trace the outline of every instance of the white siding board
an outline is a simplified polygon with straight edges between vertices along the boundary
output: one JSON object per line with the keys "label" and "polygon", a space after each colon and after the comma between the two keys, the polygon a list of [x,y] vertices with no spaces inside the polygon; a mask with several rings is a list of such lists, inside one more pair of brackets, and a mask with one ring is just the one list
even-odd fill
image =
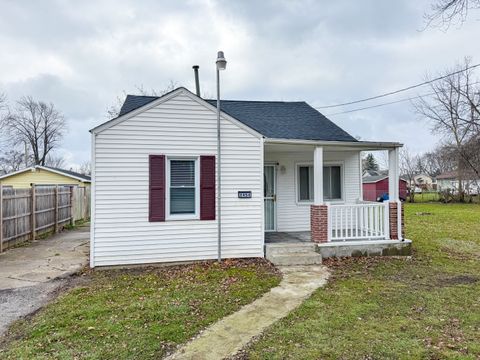
{"label": "white siding board", "polygon": [[[274,162],[279,164],[279,167],[284,166],[286,170],[284,174],[277,170],[277,231],[310,231],[310,204],[300,203],[297,202],[295,175],[297,163],[313,163],[313,152],[265,152],[265,163]],[[344,172],[344,203],[356,203],[360,197],[359,170],[359,152],[355,151],[349,152],[344,151],[334,152],[324,152],[324,162],[337,162],[343,164]]]}
{"label": "white siding board", "polygon": [[[217,222],[196,220],[180,221],[148,222],[148,154],[164,154],[168,156],[186,155],[190,156],[216,155],[216,113],[185,95],[179,95],[167,101],[102,131],[95,136],[95,208],[93,253],[95,266],[212,259],[217,257]],[[261,140],[230,121],[222,118],[222,217],[223,239],[222,256],[227,257],[263,257],[262,208],[263,197],[262,190],[262,144]],[[237,199],[238,190],[252,190],[252,199]]]}

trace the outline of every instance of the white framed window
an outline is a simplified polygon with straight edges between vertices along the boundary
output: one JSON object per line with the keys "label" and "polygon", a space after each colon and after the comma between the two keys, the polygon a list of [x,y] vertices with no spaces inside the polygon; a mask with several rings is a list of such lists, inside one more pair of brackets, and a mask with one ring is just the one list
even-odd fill
{"label": "white framed window", "polygon": [[[323,167],[323,184],[324,200],[335,201],[339,201],[343,200],[343,166],[340,164],[329,164],[324,166]],[[297,164],[296,178],[297,202],[300,203],[312,203],[314,199],[314,176],[313,165],[308,163],[303,164]]]}
{"label": "white framed window", "polygon": [[166,173],[167,177],[166,196],[166,218],[170,220],[176,220],[199,219],[199,200],[200,196],[199,183],[199,164],[198,157],[167,157],[167,169]]}
{"label": "white framed window", "polygon": [[297,187],[298,202],[312,202],[314,199],[314,174],[312,165],[304,164],[300,164],[297,168]]}
{"label": "white framed window", "polygon": [[341,165],[329,165],[323,167],[323,184],[324,200],[343,200],[343,173]]}

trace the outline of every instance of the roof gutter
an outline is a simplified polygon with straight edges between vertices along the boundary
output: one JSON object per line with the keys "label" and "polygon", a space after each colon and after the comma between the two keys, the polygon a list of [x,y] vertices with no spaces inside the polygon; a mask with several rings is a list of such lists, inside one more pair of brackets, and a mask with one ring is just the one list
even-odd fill
{"label": "roof gutter", "polygon": [[337,147],[342,146],[351,147],[357,149],[373,150],[377,150],[399,148],[403,146],[403,144],[396,142],[384,142],[362,141],[335,141],[313,140],[291,139],[265,138],[265,143],[276,144],[306,145],[319,146],[326,146],[324,147],[333,146]]}

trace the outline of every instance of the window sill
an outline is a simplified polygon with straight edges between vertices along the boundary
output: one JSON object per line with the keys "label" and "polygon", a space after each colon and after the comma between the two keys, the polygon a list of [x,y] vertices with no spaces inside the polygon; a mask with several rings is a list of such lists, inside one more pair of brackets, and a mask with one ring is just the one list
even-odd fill
{"label": "window sill", "polygon": [[200,217],[197,215],[170,215],[166,217],[166,221],[181,221],[196,220],[200,220]]}

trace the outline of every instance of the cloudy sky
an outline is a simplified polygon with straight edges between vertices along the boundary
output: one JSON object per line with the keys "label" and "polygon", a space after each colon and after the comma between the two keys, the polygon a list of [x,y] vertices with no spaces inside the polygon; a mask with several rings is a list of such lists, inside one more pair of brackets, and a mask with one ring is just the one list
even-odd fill
{"label": "cloudy sky", "polygon": [[[465,56],[471,56],[473,63],[480,62],[480,46],[473,45],[480,34],[480,13],[472,13],[465,25],[452,27],[446,32],[435,28],[422,31],[424,24],[423,15],[433,0],[382,1],[378,0],[294,1],[164,1],[150,0],[72,1],[0,0],[0,92],[6,93],[11,103],[25,94],[54,103],[68,119],[68,133],[60,150],[66,157],[70,165],[79,164],[89,159],[89,129],[107,120],[106,111],[124,92],[135,93],[138,86],[161,91],[172,82],[194,90],[192,64],[200,65],[201,91],[208,96],[215,94],[214,64],[217,50],[223,50],[228,61],[227,71],[222,73],[223,96],[230,99],[305,101],[314,106],[335,104],[372,96],[421,82],[427,73],[432,75],[451,67]],[[413,113],[409,101],[393,105],[329,117],[352,134],[364,140],[401,141],[415,152],[430,150],[439,139],[430,134],[428,124]],[[429,90],[421,89],[350,107],[321,110],[326,115],[413,96]]]}

